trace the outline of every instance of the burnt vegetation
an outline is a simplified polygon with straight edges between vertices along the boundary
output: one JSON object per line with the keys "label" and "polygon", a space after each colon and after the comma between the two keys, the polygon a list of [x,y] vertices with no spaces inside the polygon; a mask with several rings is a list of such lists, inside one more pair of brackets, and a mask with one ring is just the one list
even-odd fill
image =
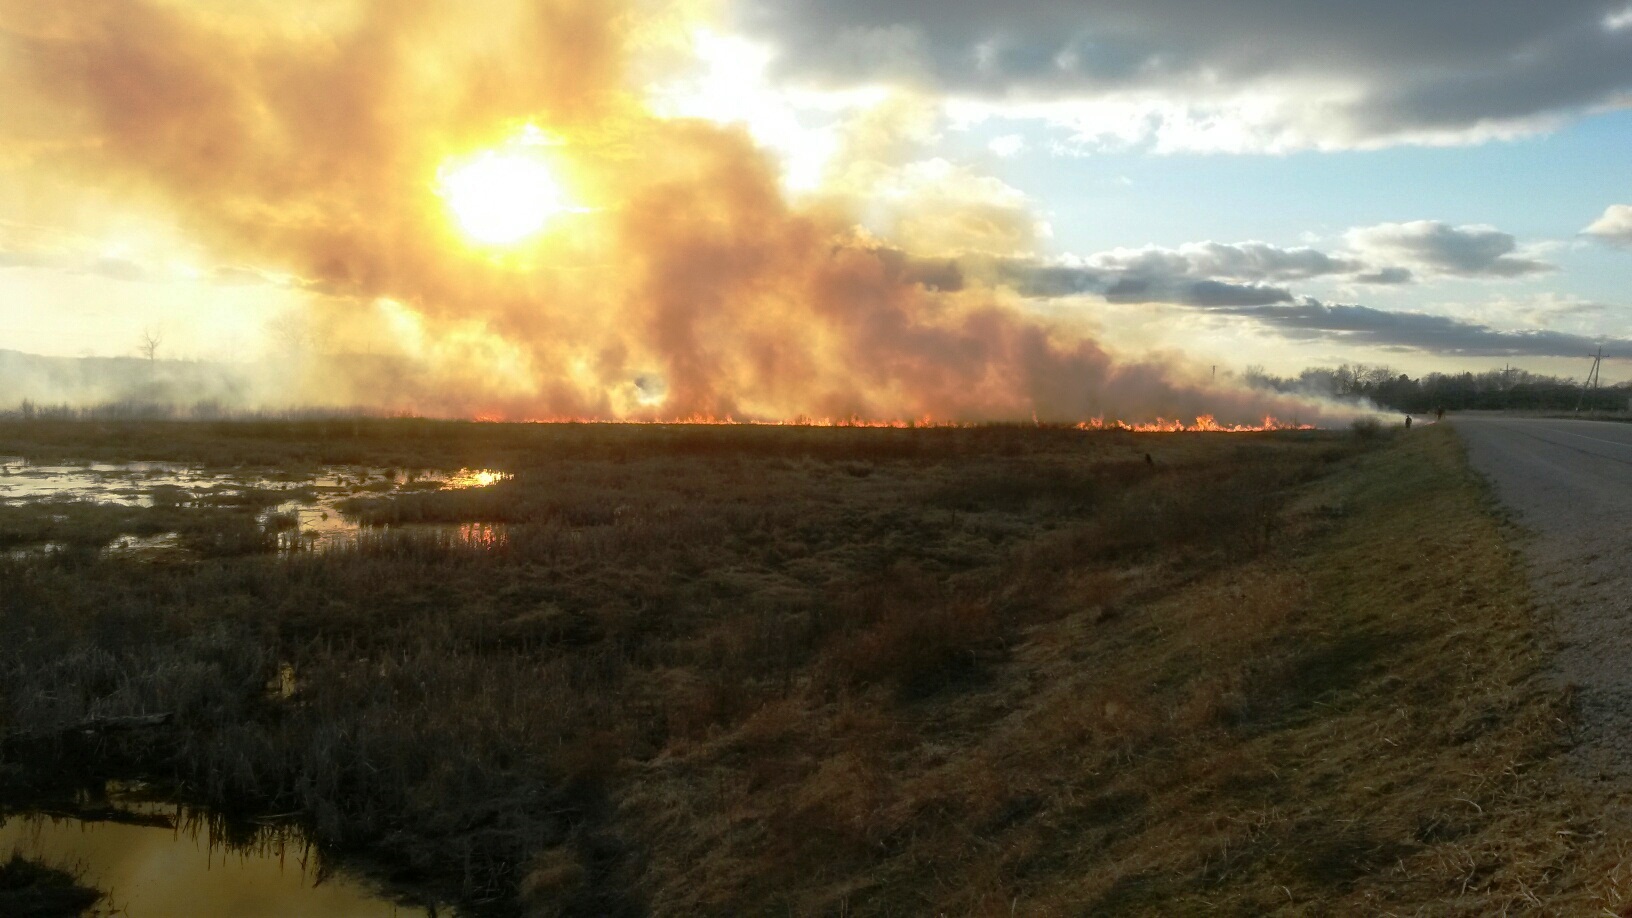
{"label": "burnt vegetation", "polygon": [[[1431,579],[1418,547],[1342,543],[1349,523],[1431,500],[1449,434],[1401,439],[1315,432],[1256,435],[1140,435],[1024,427],[954,430],[542,427],[371,421],[114,428],[37,421],[0,428],[0,452],[256,464],[347,461],[420,467],[499,466],[515,475],[487,489],[360,499],[351,509],[370,522],[503,523],[489,540],[386,527],[334,551],[133,558],[82,551],[0,560],[0,788],[14,806],[109,779],[144,779],[223,814],[293,813],[327,852],[380,865],[389,879],[458,901],[472,914],[1155,912],[1217,904],[1252,913],[1303,900],[1395,901],[1508,891],[1500,865],[1471,876],[1449,850],[1477,853],[1497,818],[1453,802],[1517,794],[1522,772],[1557,748],[1556,705],[1529,686],[1535,667],[1500,550],[1475,594],[1375,606],[1355,552],[1393,577]],[[1506,628],[1490,647],[1457,631],[1469,601]],[[89,735],[63,725],[163,713],[163,726]],[[1360,735],[1452,751],[1406,756]],[[1418,539],[1418,525],[1383,520],[1389,539]],[[1438,653],[1460,640],[1463,667],[1438,666]],[[1482,529],[1452,549],[1489,552]],[[1465,708],[1495,704],[1493,720]]]}

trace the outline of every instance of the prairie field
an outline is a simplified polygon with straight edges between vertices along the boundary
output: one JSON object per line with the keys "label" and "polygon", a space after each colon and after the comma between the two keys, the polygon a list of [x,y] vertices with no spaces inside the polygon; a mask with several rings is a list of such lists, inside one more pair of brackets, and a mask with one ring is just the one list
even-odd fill
{"label": "prairie field", "polygon": [[[1448,428],[1154,435],[1027,426],[911,429],[474,424],[403,420],[178,423],[0,421],[0,454],[35,462],[168,462],[229,471],[247,481],[120,507],[83,499],[0,500],[0,627],[0,802],[9,813],[82,802],[111,780],[237,820],[292,819],[327,857],[466,915],[1375,914],[1622,913],[1632,892],[1622,795],[1569,770],[1570,695],[1545,675],[1551,636],[1535,615],[1504,524]],[[278,541],[268,482],[333,468],[503,471],[482,487],[366,487],[337,504],[358,535],[318,550]],[[109,550],[118,537],[177,534],[151,552]]]}

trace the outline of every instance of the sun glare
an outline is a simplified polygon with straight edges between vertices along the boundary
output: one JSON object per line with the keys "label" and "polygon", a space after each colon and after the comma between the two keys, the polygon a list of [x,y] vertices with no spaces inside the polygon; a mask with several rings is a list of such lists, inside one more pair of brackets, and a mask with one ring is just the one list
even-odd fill
{"label": "sun glare", "polygon": [[541,232],[555,216],[571,210],[548,164],[541,157],[526,150],[490,151],[442,169],[439,191],[463,233],[478,244],[501,246],[517,244]]}

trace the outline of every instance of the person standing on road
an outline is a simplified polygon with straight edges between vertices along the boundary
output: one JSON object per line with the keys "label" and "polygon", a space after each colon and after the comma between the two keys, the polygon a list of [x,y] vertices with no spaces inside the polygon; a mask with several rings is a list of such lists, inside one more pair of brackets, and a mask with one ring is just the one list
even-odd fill
{"label": "person standing on road", "polygon": [[1409,431],[1411,428],[1413,421],[1412,416],[1408,415],[1405,416],[1405,421],[1404,425],[1406,430]]}

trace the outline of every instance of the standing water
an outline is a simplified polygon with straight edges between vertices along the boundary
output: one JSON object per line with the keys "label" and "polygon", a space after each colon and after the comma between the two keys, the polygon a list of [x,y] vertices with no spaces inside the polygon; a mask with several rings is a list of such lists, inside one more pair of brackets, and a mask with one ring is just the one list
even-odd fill
{"label": "standing water", "polygon": [[261,828],[247,838],[223,839],[219,823],[175,806],[140,805],[118,809],[115,821],[94,821],[39,814],[9,817],[0,823],[0,852],[17,851],[28,859],[74,872],[79,882],[105,894],[90,914],[122,918],[288,918],[428,918],[448,911],[393,903],[359,878],[319,867],[316,853],[297,831],[284,827]]}
{"label": "standing water", "polygon": [[[51,501],[80,501],[135,508],[203,506],[248,501],[265,507],[254,516],[260,526],[276,531],[279,548],[287,550],[332,548],[354,544],[363,528],[339,509],[340,502],[352,497],[397,495],[414,492],[486,488],[510,478],[506,473],[484,469],[447,472],[385,468],[330,466],[300,476],[269,470],[215,469],[178,463],[156,462],[35,464],[22,457],[0,456],[0,506],[34,505],[56,510]],[[152,535],[122,535],[106,546],[108,553],[123,554],[173,553],[178,547],[175,532]],[[7,548],[3,554],[20,558],[60,551],[63,546],[52,541]],[[444,531],[457,540],[468,535],[460,525],[421,524],[414,528]]]}

